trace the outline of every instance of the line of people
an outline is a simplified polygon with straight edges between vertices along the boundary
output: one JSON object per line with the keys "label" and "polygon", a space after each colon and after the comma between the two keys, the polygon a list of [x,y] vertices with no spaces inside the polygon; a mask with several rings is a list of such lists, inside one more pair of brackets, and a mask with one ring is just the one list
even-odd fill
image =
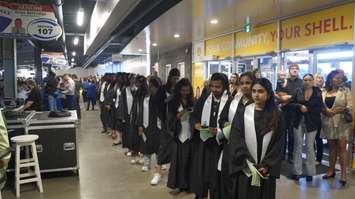
{"label": "line of people", "polygon": [[[149,171],[152,167],[152,155],[156,155],[157,160],[151,185],[157,185],[162,177],[161,170],[170,163],[167,186],[172,189],[171,194],[183,192],[194,193],[197,199],[208,198],[218,199],[245,198],[275,198],[276,180],[280,175],[282,158],[281,151],[288,152],[293,170],[292,179],[298,180],[303,173],[310,182],[315,174],[315,156],[314,145],[317,132],[321,134],[320,137],[328,139],[330,150],[330,167],[323,179],[334,178],[336,157],[339,153],[342,170],[340,182],[346,184],[346,142],[349,138],[351,125],[349,115],[352,109],[350,90],[343,85],[345,75],[339,70],[333,71],[328,75],[324,90],[315,86],[313,74],[305,74],[302,80],[298,78],[299,67],[295,63],[289,67],[290,78],[280,78],[275,93],[270,81],[251,72],[231,75],[231,81],[224,73],[216,73],[211,76],[208,86],[199,99],[195,100],[191,83],[187,78],[180,79],[180,72],[173,68],[169,73],[167,82],[164,86],[157,76],[146,77],[129,73],[106,74],[102,79],[99,89],[100,116],[103,126],[103,133],[109,133],[114,140],[113,146],[122,144],[122,148],[127,148],[126,155],[130,157],[132,164],[142,164],[142,172]],[[305,134],[307,151],[306,170],[302,172],[302,147]],[[284,145],[292,148],[285,149]]]}

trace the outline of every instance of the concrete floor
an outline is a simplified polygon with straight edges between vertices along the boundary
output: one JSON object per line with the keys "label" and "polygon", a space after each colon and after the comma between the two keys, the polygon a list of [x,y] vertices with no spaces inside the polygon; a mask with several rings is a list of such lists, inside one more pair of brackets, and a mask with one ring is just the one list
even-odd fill
{"label": "concrete floor", "polygon": [[[21,198],[26,199],[113,199],[121,198],[124,199],[165,199],[169,198],[192,199],[193,195],[182,194],[177,196],[170,195],[168,190],[165,185],[167,180],[167,171],[166,171],[162,182],[159,186],[153,187],[149,184],[153,172],[144,173],[140,172],[141,166],[133,166],[129,164],[129,159],[123,155],[124,150],[119,147],[111,147],[112,142],[107,135],[100,134],[101,126],[99,118],[99,111],[83,111],[83,117],[79,129],[79,151],[80,169],[79,176],[72,176],[49,178],[43,179],[44,193],[40,194],[32,185],[25,185],[21,190]],[[355,199],[355,173],[351,175],[350,183],[345,188],[341,188],[337,180],[332,180],[328,181],[322,180],[319,176],[314,179],[312,183],[306,183],[303,179],[298,183],[289,180],[282,176],[277,185],[277,199]],[[7,187],[2,194],[4,199],[12,199],[16,198],[12,190]]]}

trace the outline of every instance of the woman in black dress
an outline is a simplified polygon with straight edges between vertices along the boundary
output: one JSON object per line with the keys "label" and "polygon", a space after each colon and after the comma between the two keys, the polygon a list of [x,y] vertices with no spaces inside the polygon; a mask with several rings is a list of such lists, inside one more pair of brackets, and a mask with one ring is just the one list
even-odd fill
{"label": "woman in black dress", "polygon": [[192,135],[191,128],[189,121],[193,106],[193,91],[191,83],[188,79],[184,78],[177,83],[175,90],[175,94],[173,99],[169,102],[168,107],[168,123],[169,129],[174,135],[174,140],[172,143],[171,162],[167,186],[172,189],[176,189],[170,193],[176,194],[182,191],[189,191],[189,177],[190,155],[190,140]]}
{"label": "woman in black dress", "polygon": [[261,78],[254,83],[252,90],[252,96],[254,103],[246,106],[244,112],[238,112],[232,124],[230,150],[231,154],[230,159],[230,172],[233,185],[232,198],[245,199],[274,199],[276,190],[276,179],[280,174],[282,156],[280,154],[283,148],[283,136],[284,128],[282,115],[275,102],[273,90],[270,81],[265,78]]}

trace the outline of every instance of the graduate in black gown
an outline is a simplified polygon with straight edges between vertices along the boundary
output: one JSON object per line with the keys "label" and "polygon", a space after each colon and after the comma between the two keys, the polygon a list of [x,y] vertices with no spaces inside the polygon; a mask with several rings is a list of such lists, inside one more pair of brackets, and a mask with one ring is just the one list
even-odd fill
{"label": "graduate in black gown", "polygon": [[[238,91],[227,103],[222,112],[220,118],[219,123],[220,121],[220,126],[224,127],[232,124],[234,118],[237,112],[244,112],[244,107],[252,103],[251,88],[255,80],[254,79],[253,73],[249,71],[244,73],[240,75],[239,80],[239,87]],[[232,199],[232,191],[233,187],[231,178],[229,176],[229,171],[230,149],[230,133],[223,132],[223,128],[221,132],[217,136],[218,142],[222,145],[223,149],[219,160],[218,169],[220,173],[220,178],[216,180],[220,180],[220,186],[219,195],[221,199]]]}
{"label": "graduate in black gown", "polygon": [[144,98],[144,100],[139,102],[138,121],[139,125],[138,126],[138,132],[141,139],[141,146],[140,151],[143,155],[144,159],[144,163],[142,169],[143,173],[149,170],[151,166],[151,155],[158,154],[160,141],[161,127],[160,117],[159,113],[159,109],[163,104],[163,99],[158,93],[159,88],[160,90],[161,84],[160,80],[156,77],[149,77],[148,84],[148,92]]}
{"label": "graduate in black gown", "polygon": [[121,130],[122,122],[120,116],[120,112],[121,106],[120,108],[121,90],[123,81],[122,78],[123,74],[121,73],[117,73],[116,75],[116,79],[115,86],[114,84],[112,95],[113,93],[113,104],[112,109],[113,109],[112,113],[113,123],[113,131],[111,136],[114,141],[113,142],[113,146],[116,146],[121,144],[122,135]]}
{"label": "graduate in black gown", "polygon": [[185,78],[180,80],[177,84],[175,88],[175,94],[173,99],[169,102],[168,107],[168,123],[169,129],[174,135],[174,139],[172,143],[171,160],[167,186],[172,189],[175,189],[170,193],[177,194],[182,191],[188,191],[190,187],[189,185],[190,165],[190,140],[192,136],[192,130],[189,119],[194,106],[193,97],[193,89],[191,84],[188,79]]}
{"label": "graduate in black gown", "polygon": [[128,150],[125,154],[130,157],[132,154],[131,150],[129,149],[130,143],[130,137],[129,135],[131,126],[130,123],[131,113],[133,102],[133,97],[135,94],[136,89],[135,84],[135,75],[133,74],[126,74],[124,78],[123,86],[121,90],[120,109],[120,113],[119,117],[122,122],[121,128],[122,136],[122,147],[124,148],[128,148]]}
{"label": "graduate in black gown", "polygon": [[106,73],[103,77],[101,81],[101,83],[99,87],[99,92],[100,92],[99,96],[100,114],[100,118],[102,123],[103,129],[101,132],[102,133],[108,133],[109,129],[110,112],[109,108],[110,110],[111,100],[110,102],[108,98],[109,92],[112,86],[111,85],[112,78],[111,80],[110,74]]}
{"label": "graduate in black gown", "polygon": [[230,142],[230,173],[233,184],[232,199],[272,199],[276,198],[276,179],[280,176],[282,153],[283,145],[284,123],[282,114],[275,103],[274,95],[270,81],[265,78],[261,78],[255,82],[252,88],[252,95],[253,103],[245,107],[244,112],[238,112],[233,121],[232,126]]}
{"label": "graduate in black gown", "polygon": [[153,186],[157,185],[160,181],[162,176],[161,171],[166,168],[166,164],[170,163],[171,148],[171,144],[173,140],[173,133],[167,129],[169,129],[168,124],[166,119],[168,114],[168,103],[173,99],[175,86],[178,81],[180,77],[180,71],[176,68],[174,68],[169,71],[167,82],[166,85],[162,86],[157,95],[163,96],[164,103],[159,110],[161,115],[162,132],[160,138],[160,143],[158,156],[157,160],[157,164],[155,167],[155,172],[152,179],[150,183]]}
{"label": "graduate in black gown", "polygon": [[133,164],[139,163],[140,161],[139,157],[139,153],[141,145],[141,138],[139,135],[138,129],[141,124],[139,120],[140,111],[139,105],[143,104],[144,99],[148,92],[148,88],[147,84],[146,79],[144,76],[138,75],[136,78],[135,83],[136,88],[137,86],[137,91],[134,93],[132,107],[131,112],[129,134],[129,149],[132,153],[132,157],[131,162]]}
{"label": "graduate in black gown", "polygon": [[229,99],[228,90],[228,79],[226,75],[222,73],[216,73],[211,76],[210,87],[211,93],[200,98],[197,102],[191,117],[191,124],[194,129],[193,136],[191,142],[191,170],[190,181],[191,191],[196,194],[196,199],[207,198],[208,194],[212,198],[218,198],[217,194],[219,185],[217,179],[218,179],[217,166],[221,151],[221,147],[218,143],[216,137],[219,128],[221,128],[218,123],[221,112]]}

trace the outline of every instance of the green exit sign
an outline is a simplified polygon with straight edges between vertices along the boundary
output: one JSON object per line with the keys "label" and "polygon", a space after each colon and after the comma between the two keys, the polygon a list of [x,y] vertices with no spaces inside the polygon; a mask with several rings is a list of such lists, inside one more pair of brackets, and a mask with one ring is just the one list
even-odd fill
{"label": "green exit sign", "polygon": [[250,21],[250,17],[248,15],[245,20],[244,31],[245,32],[251,32],[252,30],[252,25]]}

